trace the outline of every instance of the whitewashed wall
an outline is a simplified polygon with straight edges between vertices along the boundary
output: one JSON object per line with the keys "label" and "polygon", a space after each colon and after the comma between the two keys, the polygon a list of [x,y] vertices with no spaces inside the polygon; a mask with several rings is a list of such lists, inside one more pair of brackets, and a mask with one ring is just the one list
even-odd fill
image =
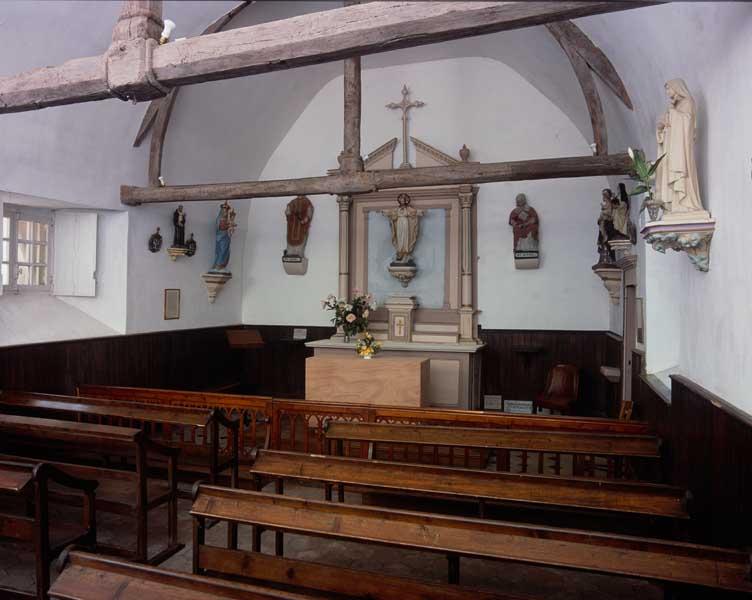
{"label": "whitewashed wall", "polygon": [[748,109],[752,86],[748,73],[752,52],[752,7],[749,3],[701,2],[693,3],[673,3],[648,9],[582,19],[581,26],[606,51],[627,84],[637,109],[632,121],[633,131],[624,134],[631,144],[637,141],[653,157],[656,151],[654,124],[667,105],[662,83],[677,76],[685,79],[698,104],[697,156],[703,202],[719,223],[711,247],[710,272],[698,273],[683,253],[662,255],[646,247],[641,268],[645,283],[648,370],[676,369],[744,410],[752,414],[752,314],[749,307],[752,294],[752,272],[747,266],[752,258],[748,229],[752,218],[752,170],[750,166],[752,125]]}
{"label": "whitewashed wall", "polygon": [[[478,196],[479,307],[484,328],[608,329],[609,323],[608,298],[605,290],[589,268],[596,261],[595,240],[600,191],[607,183],[604,178],[539,182],[484,184]],[[401,134],[400,112],[387,110],[385,104],[399,99],[403,82],[410,86],[413,98],[425,101],[427,106],[411,111],[410,133],[454,156],[464,142],[472,149],[472,160],[492,161],[588,154],[588,143],[560,110],[508,66],[487,58],[461,58],[379,68],[365,68],[363,75],[363,153]],[[327,315],[321,312],[318,300],[337,288],[338,218],[335,197],[314,197],[315,215],[308,246],[309,270],[307,277],[286,276],[279,260],[285,244],[284,208],[289,198],[252,200],[245,259],[246,287],[243,303],[243,320],[247,323],[298,324],[327,324]],[[315,175],[335,166],[341,146],[342,77],[332,80],[314,97],[282,141],[261,174],[262,179]],[[511,252],[512,234],[507,218],[518,192],[525,192],[541,218],[541,269],[534,271],[515,271]]]}

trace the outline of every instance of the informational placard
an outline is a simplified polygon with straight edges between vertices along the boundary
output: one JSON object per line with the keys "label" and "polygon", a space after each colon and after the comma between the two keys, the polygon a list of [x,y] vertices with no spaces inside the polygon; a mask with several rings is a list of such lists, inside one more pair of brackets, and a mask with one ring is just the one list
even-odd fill
{"label": "informational placard", "polygon": [[533,402],[529,400],[504,400],[503,404],[504,406],[504,412],[518,414],[533,414]]}
{"label": "informational placard", "polygon": [[305,328],[294,328],[293,331],[293,339],[296,340],[306,340],[307,338],[307,329]]}
{"label": "informational placard", "polygon": [[485,410],[502,410],[502,395],[484,395],[483,400],[483,406]]}

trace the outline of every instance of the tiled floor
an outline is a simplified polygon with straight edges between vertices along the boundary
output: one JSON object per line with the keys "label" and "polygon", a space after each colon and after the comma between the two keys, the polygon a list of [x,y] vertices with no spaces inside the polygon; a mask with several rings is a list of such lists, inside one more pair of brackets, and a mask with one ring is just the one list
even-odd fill
{"label": "tiled floor", "polygon": [[[660,588],[643,581],[525,565],[466,559],[462,559],[461,578],[463,585],[550,600],[623,599],[657,600],[662,597]],[[285,555],[289,557],[438,582],[442,582],[446,576],[446,559],[440,555],[318,539],[294,535],[285,535]],[[33,561],[31,552],[16,544],[0,544],[0,584],[32,590],[33,586]],[[180,571],[191,572],[191,534],[190,501],[181,500],[179,510],[179,535],[186,548],[164,563],[163,567]],[[100,515],[98,524],[100,541],[104,543],[135,543],[133,528],[124,518],[112,515]],[[166,511],[154,511],[150,520],[151,553],[158,551],[166,538]],[[321,489],[288,484],[286,494],[318,499],[322,498]],[[226,536],[225,526],[221,524],[208,531],[207,543],[222,545]],[[250,541],[250,528],[240,527],[241,548],[248,548]],[[263,551],[273,553],[273,534],[269,532],[263,537]],[[56,509],[57,519],[62,519],[71,514],[71,509]],[[359,496],[348,496],[348,501],[359,502]]]}

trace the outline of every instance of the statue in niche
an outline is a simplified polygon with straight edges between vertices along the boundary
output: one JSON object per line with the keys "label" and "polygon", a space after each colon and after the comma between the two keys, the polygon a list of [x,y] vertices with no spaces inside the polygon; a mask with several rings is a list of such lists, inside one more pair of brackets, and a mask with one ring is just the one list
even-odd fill
{"label": "statue in niche", "polygon": [[230,250],[231,238],[236,228],[235,217],[236,219],[236,213],[226,200],[220,207],[219,212],[215,221],[216,228],[215,247],[215,255],[213,264],[209,272],[212,273],[230,273],[227,269],[230,258]]}
{"label": "statue in niche", "polygon": [[615,196],[610,188],[603,189],[600,214],[597,222],[599,231],[597,243],[599,258],[599,263],[610,263],[615,262],[614,249],[618,247],[623,250],[625,245],[636,244],[636,228],[630,218],[630,206],[629,197],[624,184],[619,184],[619,197]]}
{"label": "statue in niche", "polygon": [[182,205],[179,205],[173,214],[174,235],[173,242],[173,247],[184,248],[185,246],[185,237],[186,215]]}
{"label": "statue in niche", "polygon": [[664,84],[669,101],[668,109],[660,119],[657,125],[656,135],[658,144],[658,156],[666,155],[657,169],[656,178],[657,199],[664,203],[664,210],[671,214],[663,216],[668,219],[684,216],[688,213],[701,212],[706,219],[709,215],[703,208],[700,196],[694,147],[696,135],[696,111],[695,102],[683,79],[673,79]]}
{"label": "statue in niche", "polygon": [[396,252],[395,259],[388,268],[390,274],[399,280],[403,287],[407,287],[409,283],[418,271],[412,257],[412,253],[419,238],[419,222],[421,217],[425,215],[425,210],[415,208],[411,206],[411,199],[408,194],[402,193],[397,198],[398,208],[380,211],[389,219],[391,230],[391,241]]}
{"label": "statue in niche", "polygon": [[283,253],[282,262],[286,273],[293,275],[304,275],[307,271],[307,260],[304,255],[305,249],[314,212],[314,208],[310,200],[305,196],[298,196],[287,204],[285,211],[287,226],[287,246]]}
{"label": "statue in niche", "polygon": [[424,210],[416,209],[411,206],[411,199],[408,194],[402,193],[397,198],[398,208],[380,212],[390,220],[392,236],[392,243],[396,251],[395,263],[404,264],[412,263],[412,253],[419,237],[419,219],[426,214]]}
{"label": "statue in niche", "polygon": [[519,269],[537,268],[539,264],[539,218],[537,212],[529,205],[525,193],[519,193],[515,200],[516,206],[509,215],[509,224],[513,229],[513,246],[515,262],[515,267]]}

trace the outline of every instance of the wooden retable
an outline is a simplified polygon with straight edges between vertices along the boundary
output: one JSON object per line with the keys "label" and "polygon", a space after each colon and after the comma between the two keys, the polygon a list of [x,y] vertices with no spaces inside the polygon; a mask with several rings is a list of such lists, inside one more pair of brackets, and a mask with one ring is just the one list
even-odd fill
{"label": "wooden retable", "polygon": [[412,407],[422,407],[427,405],[430,371],[430,359],[418,358],[377,356],[369,360],[357,357],[323,356],[314,356],[306,359],[306,400],[340,403]]}

